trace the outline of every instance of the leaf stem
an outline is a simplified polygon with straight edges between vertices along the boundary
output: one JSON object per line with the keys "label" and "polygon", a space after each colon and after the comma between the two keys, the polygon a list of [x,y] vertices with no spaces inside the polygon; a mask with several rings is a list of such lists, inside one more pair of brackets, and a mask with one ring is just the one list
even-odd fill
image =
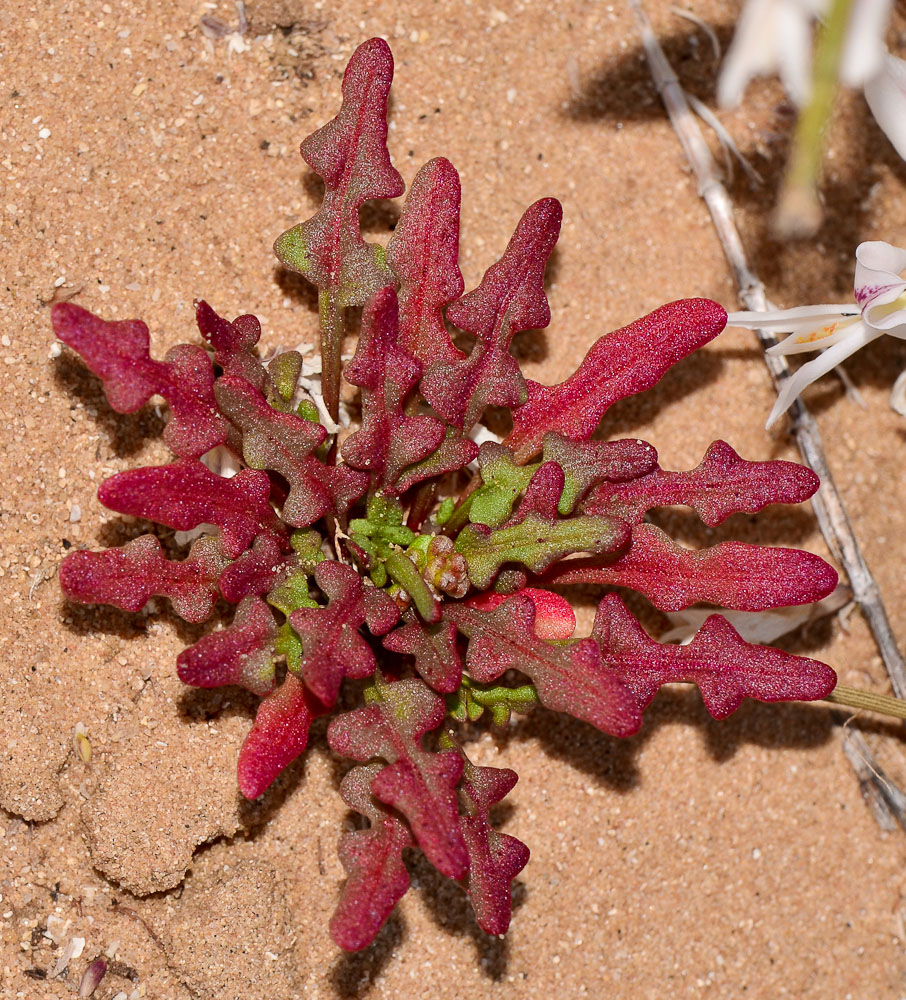
{"label": "leaf stem", "polygon": [[824,699],[825,701],[857,709],[870,711],[887,716],[906,720],[906,700],[873,692],[838,684],[836,688]]}
{"label": "leaf stem", "polygon": [[319,308],[321,335],[320,345],[322,364],[322,393],[325,405],[334,423],[339,421],[339,395],[342,366],[341,357],[345,328],[344,310],[329,290],[321,290],[319,294]]}

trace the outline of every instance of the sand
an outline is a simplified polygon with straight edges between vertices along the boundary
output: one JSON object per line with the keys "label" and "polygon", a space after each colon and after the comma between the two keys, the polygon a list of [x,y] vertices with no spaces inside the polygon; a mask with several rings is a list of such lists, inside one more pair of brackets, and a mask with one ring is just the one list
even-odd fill
{"label": "sand", "polygon": [[[542,711],[470,744],[476,762],[514,767],[520,773],[502,827],[531,846],[532,861],[517,882],[512,928],[504,941],[478,931],[463,893],[412,855],[413,888],[370,950],[346,957],[325,929],[343,873],[334,850],[348,812],[335,793],[340,771],[318,729],[312,750],[257,804],[237,795],[234,762],[255,704],[234,691],[197,693],[175,679],[175,655],[201,633],[165,608],[140,616],[64,603],[56,575],[66,550],[123,543],[143,526],[105,512],[94,495],[100,480],[118,470],[167,460],[155,407],[126,418],[111,413],[97,382],[68,350],[53,358],[48,303],[66,297],[111,319],[141,316],[152,328],[155,354],[194,336],[191,301],[203,296],[224,314],[257,313],[269,345],[316,341],[314,296],[280,273],[269,249],[276,235],[314,212],[317,190],[296,151],[301,138],[336,113],[342,69],[356,44],[377,33],[390,40],[397,64],[389,148],[407,183],[428,157],[447,155],[463,176],[462,269],[471,288],[500,252],[525,206],[544,195],[562,200],[565,220],[548,287],[554,319],[549,330],[516,342],[530,376],[549,383],[566,377],[595,338],[673,298],[703,294],[736,308],[735,290],[706,212],[649,79],[623,3],[250,2],[247,35],[211,41],[199,28],[203,13],[237,24],[233,5],[182,0],[100,5],[57,0],[8,9],[0,74],[1,199],[0,412],[7,456],[0,569],[0,996],[70,997],[97,955],[113,956],[95,997],[211,998],[368,997],[697,997],[896,998],[906,995],[904,833],[878,827],[840,748],[849,713],[823,705],[745,706],[727,722],[711,722],[693,688],[661,692],[639,737],[619,743],[580,723]],[[781,247],[766,229],[794,118],[777,82],[761,81],[723,122],[766,180],[757,189],[737,171],[731,186],[746,244],[774,302],[789,305],[849,299],[855,244],[906,238],[906,171],[855,95],[844,95],[831,131],[825,182],[826,221],[815,241]],[[906,364],[906,343],[887,339],[872,345],[846,366],[866,405],[860,408],[832,375],[807,392],[848,509],[899,636],[906,636],[902,475],[906,423],[888,408],[889,386]],[[734,329],[676,368],[656,390],[612,410],[605,432],[650,439],[668,468],[692,468],[714,438],[728,439],[745,458],[796,457],[785,430],[763,430],[773,393],[753,335]],[[887,692],[888,680],[859,613],[823,621],[785,640],[786,648],[830,662],[847,683]],[[732,537],[826,551],[809,508],[737,517],[710,531],[685,511],[665,516],[676,537],[699,546]],[[654,0],[647,7],[689,91],[711,101],[716,67],[707,35]],[[894,776],[906,775],[901,732],[870,717],[854,720]],[[698,0],[689,7],[727,42],[740,4]],[[384,238],[396,206],[365,213],[370,239]],[[87,764],[73,748],[79,722],[93,748]]]}

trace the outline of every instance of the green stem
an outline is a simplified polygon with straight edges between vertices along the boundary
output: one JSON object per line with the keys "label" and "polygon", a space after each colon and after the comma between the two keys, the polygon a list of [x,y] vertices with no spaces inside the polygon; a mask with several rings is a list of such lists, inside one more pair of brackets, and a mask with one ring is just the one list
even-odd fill
{"label": "green stem", "polygon": [[384,560],[385,568],[391,579],[409,595],[418,612],[425,621],[430,623],[437,622],[440,618],[440,605],[434,598],[429,587],[410,558],[403,552],[395,550]]}
{"label": "green stem", "polygon": [[854,0],[834,0],[820,34],[815,54],[811,93],[798,118],[790,156],[774,219],[774,232],[782,238],[800,238],[813,235],[820,226],[822,215],[817,188],[823,154],[824,135],[831,116],[837,87],[838,71]]}
{"label": "green stem", "polygon": [[333,421],[338,423],[339,415],[339,394],[342,369],[341,356],[345,330],[345,311],[328,289],[319,292],[319,311],[320,315],[322,374],[321,378],[324,403]]}
{"label": "green stem", "polygon": [[830,702],[858,709],[866,710],[895,718],[906,719],[906,700],[846,686],[839,684],[824,700]]}

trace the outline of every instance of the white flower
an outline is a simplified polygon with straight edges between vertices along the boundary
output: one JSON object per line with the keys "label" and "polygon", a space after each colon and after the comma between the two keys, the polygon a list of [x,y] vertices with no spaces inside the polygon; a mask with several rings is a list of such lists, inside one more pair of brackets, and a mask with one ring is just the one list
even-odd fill
{"label": "white flower", "polygon": [[[812,28],[814,21],[828,10],[829,0],[749,0],[743,10],[719,78],[717,90],[718,102],[722,107],[734,107],[739,104],[746,86],[754,77],[777,72],[787,93],[797,106],[802,106],[808,98],[811,80]],[[886,54],[885,37],[892,0],[855,0],[849,20],[839,68],[839,78],[846,86],[861,87],[882,72]]]}
{"label": "white flower", "polygon": [[[830,0],[749,0],[743,10],[717,84],[717,99],[720,106],[730,108],[738,106],[749,82],[756,76],[778,73],[785,90],[799,108],[808,100],[811,85],[812,27],[815,20],[826,12]],[[888,53],[884,42],[893,0],[854,0],[849,20],[839,68],[839,79],[846,87],[863,88],[866,100],[875,119],[901,157],[906,161],[906,62]]]}
{"label": "white flower", "polygon": [[906,251],[881,241],[861,243],[856,251],[854,286],[855,304],[816,305],[769,312],[741,312],[729,314],[727,324],[791,335],[770,349],[768,353],[785,355],[821,349],[821,356],[801,366],[784,384],[767,422],[768,428],[782,415],[807,386],[842,362],[864,345],[886,334],[906,339],[906,281],[900,276],[906,269]]}
{"label": "white flower", "polygon": [[811,52],[811,28],[814,17],[824,9],[827,0],[749,0],[742,12],[717,84],[718,103],[725,108],[738,106],[747,85],[752,78],[778,72],[785,90],[796,104],[801,106],[807,98],[810,84]]}

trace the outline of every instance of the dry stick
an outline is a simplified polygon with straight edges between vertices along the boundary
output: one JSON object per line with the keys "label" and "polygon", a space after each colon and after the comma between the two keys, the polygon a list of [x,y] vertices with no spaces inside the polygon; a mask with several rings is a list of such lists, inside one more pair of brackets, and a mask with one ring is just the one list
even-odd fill
{"label": "dry stick", "polygon": [[[898,698],[906,698],[906,662],[897,646],[877,584],[862,555],[841,497],[831,475],[816,422],[801,400],[797,399],[791,407],[792,430],[804,460],[819,476],[822,485],[812,501],[822,533],[830,549],[849,577],[854,597],[869,625]],[[707,205],[727,260],[735,275],[739,297],[749,311],[765,311],[768,307],[763,285],[750,268],[733,215],[732,204],[726,190],[716,175],[710,151],[691,112],[683,90],[663,52],[639,0],[627,0],[635,18],[652,76],[678,138],[697,179],[699,193]],[[776,390],[789,376],[789,367],[784,357],[764,354]],[[763,350],[774,345],[775,337],[759,329],[757,335]]]}

